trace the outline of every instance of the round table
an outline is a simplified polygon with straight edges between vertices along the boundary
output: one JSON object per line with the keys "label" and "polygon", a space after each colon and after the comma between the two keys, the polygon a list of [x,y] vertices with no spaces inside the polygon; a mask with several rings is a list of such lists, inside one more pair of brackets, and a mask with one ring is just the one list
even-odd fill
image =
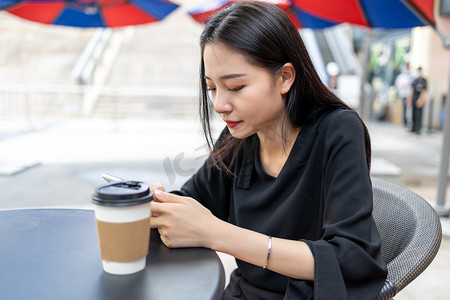
{"label": "round table", "polygon": [[55,209],[0,210],[0,299],[5,300],[28,299],[68,299],[87,300],[140,299],[163,300],[178,299],[186,300],[193,299],[219,299],[222,293],[225,281],[223,266],[215,251],[203,248],[191,248],[169,249],[160,241],[158,231],[152,230],[146,268],[142,271],[131,275],[112,275],[103,271],[98,245],[94,214],[93,210]]}

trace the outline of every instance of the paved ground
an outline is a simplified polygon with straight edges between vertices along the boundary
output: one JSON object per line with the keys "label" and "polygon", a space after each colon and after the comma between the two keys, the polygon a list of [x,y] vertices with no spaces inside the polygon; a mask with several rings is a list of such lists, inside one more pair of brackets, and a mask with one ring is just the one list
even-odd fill
{"label": "paved ground", "polygon": [[[0,209],[6,209],[40,207],[64,207],[91,208],[90,197],[95,186],[102,183],[101,173],[108,172],[124,178],[142,180],[148,182],[160,181],[170,189],[179,187],[194,171],[201,164],[206,151],[197,120],[175,120],[169,119],[148,121],[138,120],[72,119],[35,120],[28,122],[18,119],[0,120],[0,186]],[[434,204],[436,199],[437,189],[436,183],[439,172],[440,148],[442,141],[442,134],[438,132],[419,136],[408,133],[404,128],[386,123],[368,123],[372,138],[374,158],[372,175],[386,178],[411,189]],[[425,272],[398,295],[395,299],[447,299],[450,292],[448,277],[450,273],[450,221],[446,218],[441,218],[445,235],[441,248],[435,260]],[[228,273],[234,266],[233,260],[221,254]],[[223,126],[218,122],[216,128]]]}

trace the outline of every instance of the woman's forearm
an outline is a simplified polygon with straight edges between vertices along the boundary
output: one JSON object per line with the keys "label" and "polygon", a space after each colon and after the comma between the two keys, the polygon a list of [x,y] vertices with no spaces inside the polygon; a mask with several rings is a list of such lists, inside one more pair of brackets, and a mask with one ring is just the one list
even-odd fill
{"label": "woman's forearm", "polygon": [[[214,250],[228,254],[233,256],[240,260],[262,267],[266,266],[269,243],[269,236],[232,225],[226,222],[220,221],[220,225],[210,229],[209,248]],[[314,258],[307,244],[303,242],[276,238],[272,237],[272,242],[269,260],[267,266],[267,268],[275,272],[294,278],[308,280],[314,280]]]}

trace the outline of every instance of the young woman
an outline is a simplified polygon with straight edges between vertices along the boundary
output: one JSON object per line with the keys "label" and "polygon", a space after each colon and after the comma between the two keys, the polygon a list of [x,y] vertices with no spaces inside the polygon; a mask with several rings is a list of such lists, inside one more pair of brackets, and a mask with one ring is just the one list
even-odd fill
{"label": "young woman", "polygon": [[158,228],[163,242],[169,247],[205,247],[232,255],[236,258],[238,267],[233,273],[222,299],[374,299],[384,283],[387,271],[380,254],[380,238],[372,216],[372,192],[369,174],[370,162],[370,142],[366,128],[356,113],[344,104],[320,81],[298,32],[287,16],[275,6],[264,2],[241,1],[222,11],[210,20],[201,36],[201,115],[207,140],[212,143],[209,121],[211,101],[215,111],[228,124],[215,144],[209,158],[193,177],[177,192],[167,193],[160,184],[152,184],[158,202],[152,202],[152,228]]}

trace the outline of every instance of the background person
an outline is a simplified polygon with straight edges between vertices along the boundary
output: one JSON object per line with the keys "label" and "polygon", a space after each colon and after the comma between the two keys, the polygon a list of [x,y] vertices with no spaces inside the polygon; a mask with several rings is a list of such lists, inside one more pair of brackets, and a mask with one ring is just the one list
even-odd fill
{"label": "background person", "polygon": [[337,92],[338,87],[338,83],[339,67],[337,63],[333,62],[329,62],[326,67],[326,69],[328,76],[328,82],[327,84],[330,89],[335,93]]}
{"label": "background person", "polygon": [[403,122],[405,127],[409,126],[408,125],[408,119],[407,108],[408,108],[407,104],[407,100],[408,96],[410,93],[411,85],[413,78],[411,73],[410,70],[409,64],[408,63],[403,66],[401,73],[396,77],[395,84],[395,86],[397,90],[398,96],[402,100],[403,116]]}
{"label": "background person", "polygon": [[425,102],[427,86],[427,80],[423,76],[422,69],[420,66],[417,70],[417,78],[413,80],[411,86],[411,90],[408,97],[407,101],[407,105],[412,107],[412,127],[411,132],[418,134],[420,134],[421,129],[422,125],[422,116],[423,106]]}
{"label": "background person", "polygon": [[158,228],[162,241],[169,247],[205,247],[232,255],[236,258],[238,267],[232,274],[222,299],[374,299],[382,287],[386,277],[386,266],[380,254],[380,238],[372,216],[372,193],[369,172],[371,152],[367,129],[357,114],[336,97],[320,80],[297,30],[285,13],[274,5],[260,1],[242,1],[220,12],[208,22],[200,38],[201,54],[201,118],[207,140],[212,143],[209,120],[211,100],[216,112],[227,124],[206,162],[178,192],[166,193],[160,184],[153,184],[152,189],[158,202],[152,202],[151,227]]}

